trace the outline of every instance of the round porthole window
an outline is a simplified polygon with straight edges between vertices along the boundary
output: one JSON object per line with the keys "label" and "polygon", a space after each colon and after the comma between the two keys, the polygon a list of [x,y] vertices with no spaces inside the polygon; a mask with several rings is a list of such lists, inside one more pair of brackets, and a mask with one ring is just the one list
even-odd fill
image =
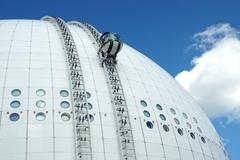
{"label": "round porthole window", "polygon": [[188,117],[186,113],[182,113],[183,117],[186,119],[188,119]]}
{"label": "round porthole window", "polygon": [[150,117],[150,113],[148,111],[144,110],[143,113],[146,117]]}
{"label": "round porthole window", "polygon": [[172,114],[176,115],[176,111],[172,108],[170,110]]}
{"label": "round porthole window", "polygon": [[66,113],[64,113],[61,115],[61,119],[64,121],[69,121],[71,118],[70,114]]}
{"label": "round porthole window", "polygon": [[16,108],[20,107],[21,103],[19,101],[15,100],[11,102],[10,105],[12,108]]}
{"label": "round porthole window", "polygon": [[160,104],[156,104],[156,108],[161,111],[162,110],[162,106]]}
{"label": "round porthole window", "polygon": [[142,106],[147,107],[147,103],[143,100],[141,100],[140,103]]}
{"label": "round porthole window", "polygon": [[166,117],[162,114],[159,115],[159,116],[161,120],[166,121]]}
{"label": "round porthole window", "polygon": [[153,126],[152,122],[148,121],[147,120],[146,124],[148,128],[152,129],[153,127]]}
{"label": "round porthole window", "polygon": [[195,139],[195,134],[191,132],[190,135],[192,139]]}
{"label": "round porthole window", "polygon": [[70,103],[66,101],[62,101],[60,104],[62,108],[69,108],[70,107]]}
{"label": "round porthole window", "polygon": [[93,122],[94,120],[94,116],[90,114],[88,114],[87,116],[86,114],[86,118],[85,116],[86,120],[90,119],[90,122]]}
{"label": "round porthole window", "polygon": [[197,125],[198,122],[196,118],[194,116],[193,118],[194,121]]}
{"label": "round porthole window", "polygon": [[86,92],[86,98],[89,98],[87,99],[91,98],[91,94],[88,92]]}
{"label": "round porthole window", "polygon": [[36,106],[39,108],[44,108],[46,106],[46,102],[42,100],[38,100],[36,103]]}
{"label": "round porthole window", "polygon": [[188,121],[186,124],[189,129],[193,128],[192,127],[190,123]]}
{"label": "round porthole window", "polygon": [[13,89],[15,90],[12,90],[11,95],[17,97],[15,96],[20,96],[21,94],[21,90],[17,89]]}
{"label": "round porthole window", "polygon": [[174,122],[178,125],[180,124],[180,121],[176,118],[174,118]]}
{"label": "round porthole window", "polygon": [[66,90],[61,90],[60,93],[61,96],[64,97],[68,97],[69,96],[69,92]]}
{"label": "round porthole window", "polygon": [[201,137],[202,142],[205,143],[206,143],[206,141],[204,137]]}
{"label": "round porthole window", "polygon": [[89,110],[93,109],[92,108],[92,104],[88,102],[89,103],[84,103],[84,107]]}
{"label": "round porthole window", "polygon": [[177,130],[179,134],[180,135],[181,135],[182,137],[183,133],[182,129],[178,128],[178,130]]}
{"label": "round porthole window", "polygon": [[36,91],[36,95],[41,97],[45,95],[46,94],[45,90],[41,89],[39,89]]}
{"label": "round porthole window", "polygon": [[20,116],[18,113],[12,113],[11,115],[10,113],[9,119],[14,122],[19,120]]}
{"label": "round porthole window", "polygon": [[163,125],[163,129],[167,132],[169,132],[169,127],[167,125]]}
{"label": "round porthole window", "polygon": [[201,134],[202,132],[202,131],[200,127],[197,127],[198,130]]}
{"label": "round porthole window", "polygon": [[41,112],[40,112],[36,114],[36,119],[39,121],[43,121],[47,118],[46,117],[45,113]]}

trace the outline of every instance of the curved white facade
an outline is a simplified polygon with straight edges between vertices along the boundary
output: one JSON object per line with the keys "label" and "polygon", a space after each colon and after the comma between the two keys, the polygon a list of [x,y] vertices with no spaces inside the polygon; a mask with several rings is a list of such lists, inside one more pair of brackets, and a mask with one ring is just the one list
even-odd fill
{"label": "curved white facade", "polygon": [[[63,45],[55,25],[47,21],[33,20],[0,20],[0,133],[0,160],[75,160],[74,132],[68,70]],[[117,67],[127,101],[137,160],[229,160],[219,137],[211,123],[205,114],[187,92],[164,70],[148,58],[134,49],[125,44],[118,56],[118,62]],[[111,103],[111,96],[105,75],[92,40],[83,29],[73,25],[68,25],[77,47],[84,77],[86,90],[89,94],[88,101],[91,105],[89,112],[93,117],[90,125],[92,156],[92,160],[121,160],[120,151],[118,143],[118,137],[114,115],[114,110]]]}

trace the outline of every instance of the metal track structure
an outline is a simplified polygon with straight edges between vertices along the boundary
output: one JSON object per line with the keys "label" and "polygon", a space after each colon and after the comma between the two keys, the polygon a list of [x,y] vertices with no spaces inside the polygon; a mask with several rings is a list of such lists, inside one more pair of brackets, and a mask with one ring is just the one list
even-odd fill
{"label": "metal track structure", "polygon": [[88,113],[87,104],[88,104],[87,100],[85,87],[84,82],[83,74],[77,49],[71,33],[66,23],[61,19],[57,17],[46,16],[41,19],[47,21],[48,21],[54,24],[56,27],[60,37],[61,37],[65,52],[65,56],[67,61],[69,78],[70,80],[71,94],[73,110],[73,116],[75,144],[75,160],[92,160],[92,149],[91,145],[90,126],[90,118]]}
{"label": "metal track structure", "polygon": [[[112,59],[107,59],[103,61],[102,62],[103,66],[109,88],[111,92],[112,102],[114,109],[115,117],[117,128],[117,132],[119,141],[119,145],[121,150],[121,159],[124,160],[137,160],[136,155],[131,124],[127,104],[122,85],[116,66],[115,67],[116,63],[113,62]],[[69,24],[77,26],[85,30],[85,32],[86,32],[92,36],[93,43],[94,43],[97,50],[101,47],[100,39],[101,33],[96,29],[92,26],[86,23],[76,22],[78,21],[71,21],[73,22],[69,22]]]}

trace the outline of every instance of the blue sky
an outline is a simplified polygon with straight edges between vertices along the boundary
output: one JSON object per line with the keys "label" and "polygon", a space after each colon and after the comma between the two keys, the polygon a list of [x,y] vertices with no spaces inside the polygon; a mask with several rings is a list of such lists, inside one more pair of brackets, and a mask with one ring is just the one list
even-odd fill
{"label": "blue sky", "polygon": [[[227,1],[211,0],[192,1],[188,0],[183,1],[163,0],[154,0],[150,1],[136,0],[123,0],[119,1],[109,0],[94,1],[68,0],[43,0],[39,1],[29,0],[0,0],[0,18],[3,19],[25,19],[39,19],[45,15],[53,15],[62,17],[65,21],[72,20],[79,20],[86,21],[94,25],[101,31],[113,31],[118,32],[126,43],[142,52],[153,60],[175,77],[176,75],[184,70],[191,70],[194,66],[190,65],[193,57],[199,57],[210,50],[203,49],[199,47],[186,50],[193,44],[200,44],[192,37],[196,33],[203,32],[207,27],[218,24],[229,24],[228,30],[240,28],[240,17],[239,10],[240,2],[232,0]],[[240,135],[240,123],[238,118],[231,121],[223,115],[212,117],[213,123],[226,144],[226,147],[231,156],[232,160],[238,160],[239,156],[240,141],[238,135]],[[200,34],[201,37],[205,34]]]}

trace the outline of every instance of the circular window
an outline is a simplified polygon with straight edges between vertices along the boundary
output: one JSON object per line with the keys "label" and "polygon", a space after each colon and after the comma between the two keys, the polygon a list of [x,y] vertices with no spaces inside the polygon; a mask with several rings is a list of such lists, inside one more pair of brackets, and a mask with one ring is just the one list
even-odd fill
{"label": "circular window", "polygon": [[11,94],[13,95],[11,96],[16,96],[14,97],[19,96],[21,95],[21,90],[17,89],[13,89],[15,90],[12,90]]}
{"label": "circular window", "polygon": [[161,111],[162,110],[162,106],[160,104],[156,104],[156,108]]}
{"label": "circular window", "polygon": [[188,119],[188,117],[186,113],[182,113],[183,117],[186,119]]}
{"label": "circular window", "polygon": [[146,117],[150,117],[150,113],[148,111],[144,110],[143,113]]}
{"label": "circular window", "polygon": [[93,109],[92,108],[92,104],[88,102],[89,103],[84,103],[84,107],[89,110]]}
{"label": "circular window", "polygon": [[202,142],[205,143],[206,143],[206,141],[204,137],[201,137]]}
{"label": "circular window", "polygon": [[170,110],[172,114],[176,115],[176,111],[172,108]]}
{"label": "circular window", "polygon": [[169,132],[169,127],[167,125],[163,125],[163,129],[167,132]]}
{"label": "circular window", "polygon": [[9,119],[12,121],[18,121],[20,117],[21,116],[17,113],[12,113],[11,115],[10,113]]}
{"label": "circular window", "polygon": [[153,126],[152,122],[148,121],[147,120],[146,124],[148,128],[152,129],[153,127]]}
{"label": "circular window", "polygon": [[180,121],[176,118],[174,118],[174,122],[179,125],[180,123]]}
{"label": "circular window", "polygon": [[195,139],[195,137],[194,133],[191,132],[190,135],[192,139]]}
{"label": "circular window", "polygon": [[193,118],[194,121],[197,125],[198,122],[196,118],[194,116]]}
{"label": "circular window", "polygon": [[61,96],[64,97],[68,97],[69,96],[69,92],[66,90],[61,90],[60,93]]}
{"label": "circular window", "polygon": [[147,103],[143,100],[140,101],[140,102],[142,106],[147,107]]}
{"label": "circular window", "polygon": [[66,113],[64,113],[61,115],[61,119],[64,121],[69,121],[71,118],[70,114]]}
{"label": "circular window", "polygon": [[39,108],[44,108],[46,106],[46,102],[42,100],[38,100],[36,103],[36,106]]}
{"label": "circular window", "polygon": [[162,114],[159,115],[161,120],[166,121],[166,117]]}
{"label": "circular window", "polygon": [[[94,120],[94,119],[93,115],[89,114],[85,116],[86,120],[90,119],[90,122],[93,122]],[[89,117],[88,118],[88,116],[89,116]]]}
{"label": "circular window", "polygon": [[39,121],[43,121],[47,118],[46,117],[45,113],[41,112],[40,112],[36,114],[36,119]]}
{"label": "circular window", "polygon": [[91,96],[92,95],[88,92],[86,92],[86,98],[88,98],[88,100]]}
{"label": "circular window", "polygon": [[192,127],[190,123],[188,121],[186,124],[189,129],[193,128]]}
{"label": "circular window", "polygon": [[36,95],[41,97],[45,95],[46,94],[45,90],[41,89],[39,89],[36,91]]}
{"label": "circular window", "polygon": [[182,137],[183,133],[182,129],[178,128],[178,130],[177,130],[179,134],[180,135],[181,135]]}
{"label": "circular window", "polygon": [[202,131],[200,127],[197,127],[198,130],[201,134],[202,132]]}
{"label": "circular window", "polygon": [[70,107],[70,103],[66,101],[62,101],[60,104],[62,108],[69,108]]}
{"label": "circular window", "polygon": [[11,102],[10,105],[12,108],[16,108],[20,107],[21,103],[19,101],[15,100]]}

